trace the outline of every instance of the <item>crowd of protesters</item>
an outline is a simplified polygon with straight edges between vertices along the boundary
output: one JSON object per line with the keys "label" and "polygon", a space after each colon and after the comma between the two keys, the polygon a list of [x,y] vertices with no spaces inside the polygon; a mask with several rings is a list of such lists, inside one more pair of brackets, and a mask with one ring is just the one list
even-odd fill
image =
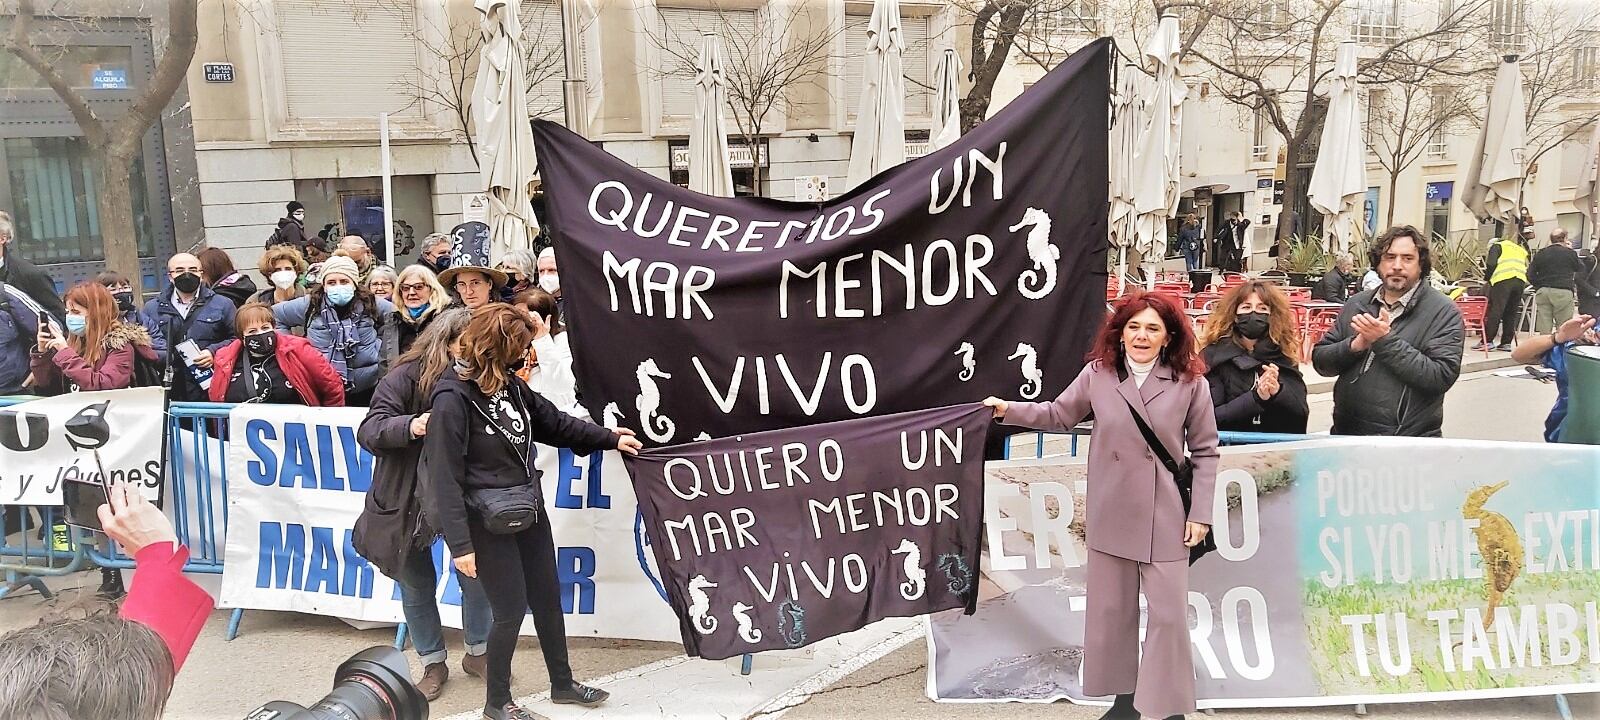
{"label": "crowd of protesters", "polygon": [[[158,384],[169,367],[173,400],[366,407],[358,439],[375,456],[374,481],[352,541],[362,554],[400,583],[406,618],[425,671],[417,686],[432,700],[450,678],[435,598],[434,537],[444,536],[463,590],[466,652],[460,668],[487,681],[486,718],[531,717],[510,699],[510,661],[524,614],[532,609],[556,702],[597,706],[608,694],[574,681],[567,661],[549,523],[503,533],[489,511],[507,493],[539,490],[533,445],[638,451],[632,432],[582,421],[555,252],[514,251],[491,263],[486,248],[467,247],[439,232],[422,239],[417,262],[398,269],[379,262],[360,235],[326,241],[304,231],[304,208],[292,202],[257,262],[261,287],[218,248],[168,257],[166,286],[140,306],[129,279],[107,271],[58,295],[49,276],[16,253],[11,219],[0,213],[0,394],[54,394]],[[1089,642],[1113,662],[1089,683],[1117,700],[1110,717],[1172,716],[1195,707],[1181,611],[1189,550],[1208,536],[1217,431],[1306,433],[1309,413],[1304,364],[1334,379],[1334,434],[1439,436],[1444,395],[1459,377],[1465,340],[1461,313],[1428,283],[1432,258],[1426,234],[1400,225],[1373,241],[1368,279],[1357,279],[1353,257],[1343,256],[1315,288],[1318,299],[1344,303],[1335,326],[1307,354],[1288,298],[1277,285],[1253,280],[1229,289],[1199,329],[1164,295],[1134,293],[1115,301],[1084,373],[1052,404],[987,400],[1003,423],[1065,429],[1093,411],[1096,443],[1125,445],[1127,462],[1150,465],[1151,453],[1186,448],[1196,458],[1193,509],[1179,509],[1176,494],[1155,489],[1160,506],[1152,516],[1089,536],[1091,583],[1102,589],[1089,609],[1117,628],[1142,586],[1151,599],[1151,637],[1144,651],[1161,665],[1143,673],[1128,638],[1099,635]],[[1573,318],[1574,304],[1598,293],[1585,282],[1589,272],[1559,237],[1533,258],[1519,242],[1499,243],[1489,263],[1497,311],[1531,283],[1539,288],[1549,340],[1523,345],[1518,359],[1561,361],[1564,347],[1595,340],[1589,314]],[[1236,216],[1217,236],[1230,267],[1247,221]],[[1202,235],[1192,223],[1183,237],[1190,268],[1200,263]],[[1145,468],[1109,460],[1098,472],[1152,478]],[[1167,526],[1185,528],[1156,549],[1150,535]],[[1135,558],[1117,549],[1129,542],[1149,551]],[[1151,401],[1166,386],[1182,388],[1157,404]]]}

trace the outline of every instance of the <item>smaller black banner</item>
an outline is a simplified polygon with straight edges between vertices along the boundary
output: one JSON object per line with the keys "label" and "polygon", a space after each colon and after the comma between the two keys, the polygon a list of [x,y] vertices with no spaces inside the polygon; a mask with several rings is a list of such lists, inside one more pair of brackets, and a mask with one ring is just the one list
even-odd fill
{"label": "smaller black banner", "polygon": [[975,604],[982,528],[983,450],[992,412],[979,404],[955,406],[718,439],[651,450],[626,461],[646,521],[655,558],[689,655],[717,660],[751,652],[800,647],[859,628],[883,618],[916,616]]}

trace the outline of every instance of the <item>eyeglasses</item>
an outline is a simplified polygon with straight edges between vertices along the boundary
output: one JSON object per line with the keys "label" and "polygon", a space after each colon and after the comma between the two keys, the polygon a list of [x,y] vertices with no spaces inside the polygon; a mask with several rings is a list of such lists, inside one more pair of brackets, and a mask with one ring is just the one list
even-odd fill
{"label": "eyeglasses", "polygon": [[369,290],[388,290],[392,291],[394,288],[394,284],[387,281],[369,281]]}
{"label": "eyeglasses", "polygon": [[169,276],[176,277],[182,274],[189,273],[198,274],[202,272],[201,268],[197,266],[193,267],[184,267],[169,269]]}
{"label": "eyeglasses", "polygon": [[425,283],[412,283],[410,284],[402,284],[399,289],[403,293],[409,293],[413,292],[420,293],[424,293],[429,290],[429,286]]}
{"label": "eyeglasses", "polygon": [[487,287],[491,284],[483,280],[474,278],[470,280],[460,280],[455,283],[455,287],[459,290],[463,289]]}

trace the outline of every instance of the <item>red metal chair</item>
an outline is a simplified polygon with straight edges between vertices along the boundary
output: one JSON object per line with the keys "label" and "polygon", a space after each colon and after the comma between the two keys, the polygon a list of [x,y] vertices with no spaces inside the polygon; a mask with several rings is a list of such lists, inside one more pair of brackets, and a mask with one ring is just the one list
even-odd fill
{"label": "red metal chair", "polygon": [[1481,338],[1485,344],[1484,355],[1488,358],[1486,323],[1486,316],[1488,299],[1483,297],[1462,297],[1455,301],[1460,312],[1469,338],[1475,335]]}
{"label": "red metal chair", "polygon": [[1340,311],[1333,309],[1321,309],[1308,311],[1301,307],[1296,307],[1296,314],[1300,318],[1302,342],[1302,359],[1309,361],[1312,350],[1320,340],[1324,336],[1335,327]]}
{"label": "red metal chair", "polygon": [[1223,293],[1213,292],[1202,292],[1194,295],[1190,303],[1189,307],[1195,309],[1211,309],[1215,302],[1221,299]]}

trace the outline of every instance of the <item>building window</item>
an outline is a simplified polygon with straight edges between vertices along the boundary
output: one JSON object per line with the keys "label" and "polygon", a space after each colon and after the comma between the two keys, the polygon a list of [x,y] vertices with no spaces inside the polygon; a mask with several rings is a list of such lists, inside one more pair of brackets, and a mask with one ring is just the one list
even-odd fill
{"label": "building window", "polygon": [[1287,0],[1264,0],[1257,5],[1257,8],[1248,21],[1260,29],[1269,31],[1286,29],[1292,22],[1292,16]]}
{"label": "building window", "polygon": [[[756,34],[760,32],[755,10],[713,10],[662,7],[658,9],[662,24],[660,38],[664,43],[661,72],[670,73],[661,78],[662,116],[680,121],[694,117],[696,103],[693,67],[700,51],[702,34],[711,33],[720,35],[727,83],[738,83],[733,64],[728,62],[728,54],[758,41]],[[728,92],[729,102],[733,100],[733,92]]]}
{"label": "building window", "polygon": [[416,88],[424,87],[418,51],[416,5],[411,2],[372,3],[356,14],[349,5],[339,5],[320,0],[274,0],[281,46],[282,83],[289,120],[372,118],[383,112],[402,117],[423,118],[423,104],[416,101]]}
{"label": "building window", "polygon": [[1399,0],[1360,0],[1355,7],[1356,17],[1353,39],[1358,42],[1375,44],[1391,42],[1398,37],[1400,26]]}
{"label": "building window", "polygon": [[1441,160],[1446,158],[1448,151],[1445,116],[1449,111],[1454,98],[1455,89],[1445,86],[1438,86],[1431,89],[1429,114],[1431,130],[1425,152],[1426,158],[1430,160]]}
{"label": "building window", "polygon": [[1259,104],[1253,111],[1252,145],[1251,158],[1252,162],[1267,162],[1269,158],[1269,134],[1271,126],[1267,116],[1267,110]]}
{"label": "building window", "polygon": [[[755,196],[755,171],[749,146],[743,138],[728,138],[730,173],[733,181],[735,197]],[[673,139],[668,142],[670,182],[686,189],[689,185],[689,166],[690,162],[689,143],[688,139]],[[770,165],[767,141],[763,139],[760,144],[762,159],[761,165],[765,176]]]}
{"label": "building window", "polygon": [[[902,31],[906,45],[902,59],[902,70],[905,81],[905,114],[907,118],[926,118],[930,116],[933,99],[932,63],[930,59],[929,20],[928,16],[902,16]],[[866,27],[870,20],[870,15],[847,14],[845,20],[845,38],[846,50],[843,62],[845,105],[848,123],[853,125],[860,106],[864,65],[860,58],[865,54],[867,39]]]}
{"label": "building window", "polygon": [[1438,20],[1437,25],[1442,27],[1454,20],[1457,9],[1456,0],[1438,0]]}
{"label": "building window", "polygon": [[[1583,87],[1593,88],[1600,84],[1600,45],[1590,45],[1574,49],[1572,62],[1574,80]],[[1591,39],[1599,39],[1594,37],[1600,33],[1591,33]]]}
{"label": "building window", "polygon": [[[0,167],[7,176],[0,180],[0,189],[10,187],[10,197],[0,192],[0,202],[5,202],[19,231],[15,248],[29,261],[42,264],[104,261],[102,227],[98,214],[98,171],[92,150],[82,137],[4,138]],[[154,256],[157,232],[146,195],[145,164],[143,154],[133,163],[131,183],[135,233],[141,258]]]}
{"label": "building window", "polygon": [[1490,23],[1491,43],[1497,53],[1520,53],[1524,47],[1526,24],[1526,0],[1492,0],[1490,10]]}
{"label": "building window", "polygon": [[1453,181],[1431,182],[1426,184],[1425,213],[1425,229],[1431,238],[1447,237],[1450,230],[1450,204],[1453,194]]}
{"label": "building window", "polygon": [[1059,49],[1076,38],[1099,36],[1101,27],[1100,0],[1066,0],[1053,8],[1039,8],[1030,13],[1027,31],[1027,42],[1032,46],[1047,50]]}

